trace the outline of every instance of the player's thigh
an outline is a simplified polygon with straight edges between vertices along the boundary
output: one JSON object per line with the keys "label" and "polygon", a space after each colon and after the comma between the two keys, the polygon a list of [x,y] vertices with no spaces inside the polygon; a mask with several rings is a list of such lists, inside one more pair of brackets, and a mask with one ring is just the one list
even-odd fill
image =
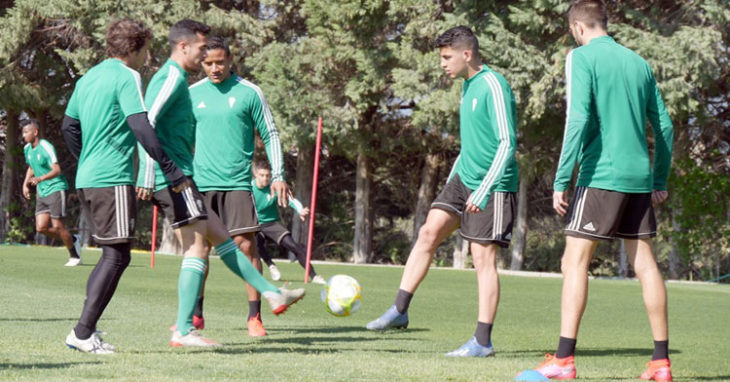
{"label": "player's thigh", "polygon": [[656,230],[657,226],[651,199],[651,193],[633,193],[626,194],[628,199],[617,228],[616,233],[616,237],[628,239],[649,239],[656,236]]}
{"label": "player's thigh", "polygon": [[569,209],[568,216],[568,223],[564,231],[567,236],[592,240],[612,240],[615,236],[624,210],[628,201],[627,193],[588,187],[578,187]]}
{"label": "player's thigh", "polygon": [[60,190],[51,194],[47,197],[49,209],[50,209],[50,215],[52,219],[60,219],[66,217],[66,190]]}
{"label": "player's thigh", "polygon": [[486,245],[495,244],[505,248],[509,246],[516,213],[516,193],[512,192],[493,192],[490,196],[484,209],[475,213],[464,213],[461,218],[461,222],[460,235],[471,243],[478,243]]}
{"label": "player's thigh", "polygon": [[61,218],[55,218],[51,217],[51,224],[54,229],[65,229],[64,220]]}
{"label": "player's thigh", "polygon": [[275,222],[264,223],[260,225],[260,233],[266,238],[274,242],[278,245],[280,245],[283,238],[290,233],[283,224],[277,221]]}
{"label": "player's thigh", "polygon": [[50,226],[51,221],[50,214],[49,212],[42,212],[35,215],[36,231],[40,231],[39,232],[47,230]]}
{"label": "player's thigh", "polygon": [[208,254],[205,247],[205,235],[207,228],[207,221],[203,220],[198,220],[182,226],[174,230],[176,236],[181,244],[183,253],[187,257],[191,256],[206,259]]}
{"label": "player's thigh", "polygon": [[106,245],[128,243],[134,239],[134,221],[136,217],[136,194],[132,185],[120,185],[100,188],[91,188],[78,190],[79,198],[87,217],[92,223],[93,238],[99,245]]}
{"label": "player's thigh", "polygon": [[496,269],[496,260],[499,244],[493,242],[489,243],[470,242],[470,249],[475,269],[479,270],[492,269]]}
{"label": "player's thigh", "polygon": [[203,197],[198,191],[193,183],[191,186],[180,192],[174,192],[171,186],[160,190],[154,193],[152,201],[159,207],[165,217],[170,222],[172,229],[177,229],[208,219],[208,214]]}
{"label": "player's thigh", "polygon": [[420,243],[427,243],[432,245],[441,243],[444,240],[455,230],[459,227],[460,221],[460,217],[452,212],[437,208],[432,208],[427,215],[426,221],[420,229],[417,241]]}
{"label": "player's thigh", "polygon": [[247,232],[239,234],[233,236],[233,239],[236,244],[241,250],[243,252],[251,257],[256,257],[257,255],[255,239],[255,232]]}

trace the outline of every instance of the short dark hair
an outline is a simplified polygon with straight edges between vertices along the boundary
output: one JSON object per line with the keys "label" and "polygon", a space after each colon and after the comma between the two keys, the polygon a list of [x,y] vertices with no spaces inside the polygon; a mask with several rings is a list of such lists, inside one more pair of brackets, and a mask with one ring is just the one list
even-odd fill
{"label": "short dark hair", "polygon": [[24,119],[20,121],[20,128],[22,129],[27,126],[30,125],[35,125],[38,129],[40,125],[38,121],[38,120],[30,118],[27,119]]}
{"label": "short dark hair", "polygon": [[212,36],[207,39],[206,50],[210,50],[221,49],[225,51],[226,57],[230,57],[230,50],[229,46],[227,42],[223,37],[219,36]]}
{"label": "short dark hair", "polygon": [[254,164],[254,165],[255,170],[266,170],[271,171],[271,167],[268,161],[266,160],[257,160]]}
{"label": "short dark hair", "polygon": [[607,29],[608,18],[607,15],[605,2],[602,0],[573,0],[568,10],[568,21],[571,25],[576,21],[580,21],[586,24],[590,28],[594,28],[597,26]]}
{"label": "short dark hair", "polygon": [[473,54],[479,54],[479,46],[477,38],[469,27],[463,26],[458,26],[449,29],[443,33],[440,37],[438,37],[435,43],[436,48],[450,47],[460,49],[471,50]]}
{"label": "short dark hair", "polygon": [[123,18],[111,22],[108,27],[106,33],[106,52],[109,57],[127,57],[141,50],[152,37],[152,31],[141,22],[127,18]]}
{"label": "short dark hair", "polygon": [[197,21],[189,19],[183,19],[172,26],[169,31],[168,39],[171,49],[180,42],[184,40],[189,41],[197,38],[198,33],[207,36],[210,31],[210,27]]}

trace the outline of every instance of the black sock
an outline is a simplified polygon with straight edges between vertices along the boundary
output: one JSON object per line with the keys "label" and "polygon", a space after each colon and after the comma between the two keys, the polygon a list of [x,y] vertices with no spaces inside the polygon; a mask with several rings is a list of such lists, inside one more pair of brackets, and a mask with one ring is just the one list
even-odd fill
{"label": "black sock", "polygon": [[409,307],[413,294],[401,289],[399,289],[395,302],[396,310],[401,314],[406,313]]}
{"label": "black sock", "polygon": [[559,344],[556,353],[555,358],[565,358],[574,355],[576,343],[576,339],[565,338],[561,336],[559,339]]}
{"label": "black sock", "polygon": [[86,298],[80,319],[74,329],[77,338],[82,339],[88,339],[96,329],[96,325],[98,321],[112,297],[123,273],[130,261],[130,243],[120,243],[122,244],[103,245],[101,258],[91,273],[87,282]]}
{"label": "black sock", "polygon": [[[296,258],[299,262],[301,267],[306,269],[306,248],[303,246],[295,242],[290,234],[286,234],[282,239],[279,244],[290,252],[296,254]],[[309,277],[315,277],[316,273],[312,264],[310,262],[310,266]]]}
{"label": "black sock", "polygon": [[[80,258],[80,257],[76,250],[75,245],[72,245],[72,247],[68,249],[70,256],[70,257],[75,258]],[[76,236],[72,236],[73,243],[75,244],[77,240],[78,240]]]}
{"label": "black sock", "polygon": [[201,317],[203,317],[203,304],[204,296],[200,296],[197,303],[193,314],[196,316]]}
{"label": "black sock", "polygon": [[664,340],[666,341],[654,341],[654,351],[652,356],[652,360],[664,359],[668,359],[668,340]]}
{"label": "black sock", "polygon": [[253,317],[259,316],[259,320],[260,319],[260,315],[261,301],[259,300],[257,301],[250,301],[248,302],[249,308],[249,312],[248,319],[255,318]]}
{"label": "black sock", "polygon": [[493,324],[485,323],[478,321],[476,329],[474,336],[476,337],[477,343],[483,346],[489,346],[491,339],[491,333]]}

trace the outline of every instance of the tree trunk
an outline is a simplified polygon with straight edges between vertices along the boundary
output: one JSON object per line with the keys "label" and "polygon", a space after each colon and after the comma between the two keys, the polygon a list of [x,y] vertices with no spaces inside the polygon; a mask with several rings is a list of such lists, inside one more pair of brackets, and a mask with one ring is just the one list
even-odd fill
{"label": "tree trunk", "polygon": [[[680,267],[681,265],[679,249],[677,244],[674,239],[670,235],[670,250],[668,256],[668,264],[669,278],[675,280],[680,278]],[[670,209],[671,223],[673,232],[680,232],[681,227],[677,218],[678,211],[675,209],[680,207],[677,207]]]}
{"label": "tree trunk", "polygon": [[19,149],[18,144],[19,135],[18,126],[18,114],[8,110],[6,117],[6,126],[5,149],[3,164],[2,179],[2,189],[0,192],[0,241],[4,241],[9,228],[9,221],[12,212],[10,207],[13,201],[20,197],[16,189],[16,180],[19,164],[17,153]]}
{"label": "tree trunk", "polygon": [[[300,146],[297,158],[296,171],[296,175],[294,187],[294,197],[301,201],[304,206],[311,208],[311,195],[313,163],[313,147],[307,146]],[[304,223],[297,217],[293,219],[291,232],[294,240],[299,243],[306,244],[308,232],[308,218]]]}
{"label": "tree trunk", "polygon": [[527,180],[524,178],[519,181],[517,214],[514,226],[514,236],[511,250],[511,259],[510,270],[521,270],[523,265],[526,245],[526,237],[528,230],[527,223],[528,201],[528,191],[529,185]]}
{"label": "tree trunk", "polygon": [[373,226],[371,210],[371,192],[372,176],[370,166],[370,160],[365,153],[359,153],[357,159],[356,182],[355,209],[355,230],[354,235],[353,258],[355,263],[366,263],[371,253],[372,243],[372,230]]}
{"label": "tree trunk", "polygon": [[88,247],[90,243],[92,231],[90,225],[83,208],[80,208],[80,211],[78,219],[78,233],[80,242],[82,247]]}
{"label": "tree trunk", "polygon": [[469,242],[461,237],[461,235],[457,234],[457,238],[454,246],[453,257],[453,268],[458,269],[465,269],[467,256],[469,252]]}
{"label": "tree trunk", "polygon": [[172,228],[167,219],[162,219],[162,237],[160,241],[159,252],[163,253],[176,254],[182,254],[182,250],[181,246],[176,237]]}
{"label": "tree trunk", "polygon": [[625,243],[625,239],[620,239],[619,263],[618,269],[618,273],[619,277],[624,278],[628,277],[628,260]]}
{"label": "tree trunk", "polygon": [[426,154],[421,171],[420,184],[418,191],[414,219],[412,235],[412,244],[415,245],[420,227],[425,223],[431,204],[435,196],[436,184],[438,179],[439,167],[441,160],[437,154]]}

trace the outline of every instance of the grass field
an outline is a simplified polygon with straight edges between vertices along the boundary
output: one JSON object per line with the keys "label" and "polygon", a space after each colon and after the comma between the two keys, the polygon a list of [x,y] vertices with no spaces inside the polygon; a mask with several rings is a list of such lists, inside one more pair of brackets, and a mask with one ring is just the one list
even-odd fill
{"label": "grass field", "polygon": [[[170,349],[168,328],[176,314],[176,288],[180,257],[158,256],[155,269],[149,269],[149,256],[136,253],[98,327],[108,333],[104,339],[118,347],[117,355],[97,356],[71,351],[64,346],[64,338],[75,323],[83,304],[86,279],[101,252],[93,250],[84,251],[84,267],[63,268],[67,253],[62,248],[0,247],[0,380],[229,380],[320,380],[511,381],[519,370],[536,366],[546,352],[553,352],[558,338],[560,279],[502,276],[502,298],[493,334],[496,357],[485,359],[449,359],[441,354],[459,346],[473,334],[476,312],[476,277],[473,272],[433,269],[414,298],[410,311],[409,330],[374,334],[363,327],[392,303],[403,268],[317,264],[318,271],[325,276],[343,272],[357,278],[363,286],[363,308],[353,316],[339,319],[326,313],[319,299],[319,286],[307,285],[308,296],[280,318],[266,312],[263,319],[270,336],[253,340],[244,333],[246,306],[242,285],[217,258],[213,260],[206,295],[206,335],[223,343],[223,349]],[[651,355],[652,343],[638,283],[631,281],[591,280],[588,306],[578,343],[577,358],[578,377],[582,380],[603,381],[636,380]],[[730,285],[669,284],[670,347],[675,381],[730,381]],[[284,279],[289,279],[294,287],[302,286],[302,271],[298,265],[279,261]]]}

